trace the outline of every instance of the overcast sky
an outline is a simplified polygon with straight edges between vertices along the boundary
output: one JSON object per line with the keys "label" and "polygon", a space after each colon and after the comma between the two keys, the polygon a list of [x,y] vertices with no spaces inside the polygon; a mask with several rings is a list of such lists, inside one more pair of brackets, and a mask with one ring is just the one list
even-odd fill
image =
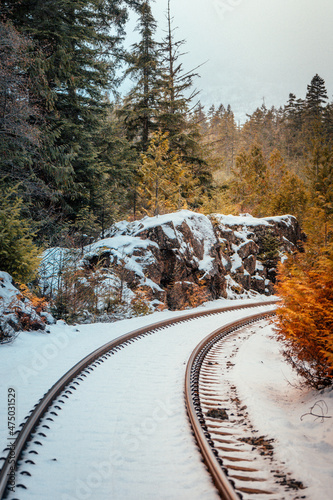
{"label": "overcast sky", "polygon": [[[267,108],[273,105],[277,107],[286,103],[290,92],[304,99],[307,85],[316,73],[324,78],[330,99],[333,93],[333,0],[171,0],[171,9],[175,25],[179,28],[176,34],[177,39],[186,39],[185,50],[189,53],[182,58],[185,68],[190,68],[207,61],[199,70],[201,78],[196,80],[196,87],[201,90],[200,99],[207,109],[212,104],[230,104],[237,118],[244,122],[245,113],[251,113],[265,101]],[[152,5],[152,9],[159,26],[158,37],[166,24],[165,13],[168,0],[156,0]]]}

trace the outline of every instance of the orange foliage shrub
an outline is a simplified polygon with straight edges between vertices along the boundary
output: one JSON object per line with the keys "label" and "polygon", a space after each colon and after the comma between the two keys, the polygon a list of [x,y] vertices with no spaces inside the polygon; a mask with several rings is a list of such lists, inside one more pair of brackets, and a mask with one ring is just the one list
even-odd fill
{"label": "orange foliage shrub", "polygon": [[43,297],[42,298],[38,297],[32,293],[26,285],[22,284],[19,287],[21,293],[21,297],[19,296],[20,299],[25,298],[29,300],[31,304],[31,305],[36,311],[39,315],[42,312],[47,310],[48,304],[47,300]]}
{"label": "orange foliage shrub", "polygon": [[288,260],[279,270],[277,290],[283,301],[283,305],[277,309],[277,328],[279,336],[285,344],[285,353],[287,358],[312,387],[318,388],[332,384],[333,375],[333,247],[325,249],[311,262],[306,254],[299,254]]}
{"label": "orange foliage shrub", "polygon": [[132,310],[136,316],[141,316],[149,314],[150,311],[149,302],[151,298],[150,295],[150,290],[145,288],[141,286],[142,287],[138,287],[135,291],[135,296],[131,301],[131,306]]}
{"label": "orange foliage shrub", "polygon": [[174,309],[184,310],[185,309],[198,307],[209,299],[209,294],[207,288],[206,282],[203,280],[198,284],[192,282],[184,281],[180,281],[173,283],[169,290],[169,301],[175,306]]}

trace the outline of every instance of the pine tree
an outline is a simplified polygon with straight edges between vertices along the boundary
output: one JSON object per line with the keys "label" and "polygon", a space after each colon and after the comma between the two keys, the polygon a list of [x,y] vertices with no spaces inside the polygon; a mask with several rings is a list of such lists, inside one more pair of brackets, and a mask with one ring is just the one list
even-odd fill
{"label": "pine tree", "polygon": [[22,200],[17,195],[17,189],[13,188],[8,189],[8,186],[0,186],[0,270],[7,272],[12,275],[15,280],[25,283],[29,282],[35,278],[39,264],[38,254],[40,252],[33,242],[33,234],[30,222],[22,216]]}
{"label": "pine tree", "polygon": [[140,155],[136,148],[128,141],[124,124],[117,114],[117,107],[115,106],[110,111],[107,117],[97,143],[100,151],[100,159],[103,164],[103,168],[100,181],[92,190],[92,203],[102,235],[107,228],[113,223],[120,218],[124,218],[129,215],[133,206],[133,193],[136,192],[137,170],[140,160]]}
{"label": "pine tree", "polygon": [[36,123],[41,117],[37,106],[29,97],[33,84],[27,72],[33,63],[30,52],[33,43],[19,33],[9,22],[0,21],[0,172],[2,178],[7,177],[7,182],[11,181],[12,185],[22,180],[26,183],[29,178],[32,162],[41,142],[41,135],[40,130]]}
{"label": "pine tree", "polygon": [[144,2],[138,6],[139,20],[136,28],[140,35],[140,41],[132,46],[132,50],[127,58],[129,66],[126,72],[134,80],[135,84],[125,99],[120,114],[123,118],[127,130],[128,138],[134,142],[139,151],[147,151],[150,135],[156,128],[155,120],[157,112],[157,101],[158,87],[157,82],[159,71],[159,54],[158,45],[154,38],[156,30],[156,22],[152,14],[149,0]]}
{"label": "pine tree", "polygon": [[310,182],[311,198],[311,206],[306,221],[306,229],[310,234],[314,233],[318,246],[325,246],[332,240],[333,222],[333,154],[331,148],[327,146],[321,152],[317,152],[307,170],[308,178]]}
{"label": "pine tree", "polygon": [[186,164],[182,163],[181,158],[169,148],[168,134],[158,130],[152,136],[147,152],[141,154],[142,162],[138,172],[140,181],[138,191],[142,205],[142,210],[149,215],[157,215],[181,209],[187,206],[187,199],[191,199],[191,195],[187,191],[195,191],[195,182],[189,174]]}
{"label": "pine tree", "polygon": [[161,92],[159,104],[159,113],[158,120],[160,128],[169,133],[170,148],[177,149],[185,156],[191,134],[191,129],[188,119],[188,114],[189,108],[193,106],[193,99],[199,94],[193,87],[193,79],[198,75],[195,70],[184,71],[183,66],[180,60],[181,55],[180,51],[186,40],[175,40],[175,30],[172,26],[173,21],[170,8],[170,0],[168,0],[167,13],[166,15],[167,25],[166,35],[161,44],[160,48],[162,55],[162,74],[160,80],[160,86]]}
{"label": "pine tree", "polygon": [[260,206],[262,199],[266,197],[268,193],[267,165],[261,148],[258,144],[254,144],[248,153],[243,151],[237,156],[235,169],[233,171],[234,177],[230,186],[232,199],[233,203],[238,204],[240,210],[252,212],[258,216],[263,216],[262,210]]}
{"label": "pine tree", "polygon": [[267,164],[267,183],[269,187],[269,196],[264,197],[260,205],[262,210],[269,214],[279,215],[288,214],[296,216],[300,222],[304,220],[310,199],[310,193],[308,188],[303,180],[293,172],[289,170],[279,150],[274,150],[269,157]]}
{"label": "pine tree", "polygon": [[216,170],[218,171],[221,177],[225,180],[229,177],[232,170],[235,166],[235,160],[237,155],[238,143],[238,131],[233,112],[229,104],[226,109],[222,104],[216,110],[212,108],[210,112],[209,129],[205,132],[207,137],[206,141],[212,154],[212,160]]}
{"label": "pine tree", "polygon": [[283,122],[282,133],[282,140],[286,155],[290,158],[300,158],[304,153],[304,147],[303,128],[305,120],[305,102],[301,99],[297,99],[294,94],[290,93],[288,103],[284,106],[282,122]]}
{"label": "pine tree", "polygon": [[100,150],[97,144],[103,129],[109,106],[105,93],[116,86],[116,65],[119,60],[120,39],[127,14],[123,0],[83,0],[79,2],[50,0],[38,0],[32,3],[28,0],[20,0],[8,14],[19,31],[26,33],[34,42],[38,50],[43,56],[36,63],[35,67],[42,66],[44,77],[36,88],[40,106],[45,112],[47,138],[44,143],[44,155],[36,160],[37,177],[47,182],[51,179],[57,189],[58,198],[51,201],[56,204],[51,207],[56,217],[75,218],[75,212],[91,204],[92,192],[102,178],[103,164],[100,158]]}
{"label": "pine tree", "polygon": [[322,79],[317,73],[312,79],[310,84],[307,86],[307,90],[306,99],[305,103],[308,116],[313,119],[321,119],[323,114],[323,106],[326,104],[328,97],[324,79]]}
{"label": "pine tree", "polygon": [[286,120],[290,128],[296,129],[297,131],[301,130],[302,126],[304,110],[304,101],[301,99],[296,99],[296,96],[290,92],[288,102],[284,108]]}
{"label": "pine tree", "polygon": [[[186,40],[176,40],[170,6],[170,0],[168,0],[167,12],[166,16],[167,22],[166,36],[162,41],[160,47],[162,58],[162,69],[159,84],[160,91],[159,98],[159,112],[157,118],[159,126],[162,130],[168,133],[170,148],[179,154],[191,169],[193,177],[197,179],[201,188],[201,196],[210,196],[212,189],[212,177],[210,169],[204,158],[205,154],[202,148],[200,130],[200,122],[195,111],[198,103],[192,103],[199,92],[193,88],[193,79],[198,76],[197,68],[188,71],[184,70],[180,59],[182,55],[181,50]],[[197,199],[191,208],[199,208],[201,202]]]}

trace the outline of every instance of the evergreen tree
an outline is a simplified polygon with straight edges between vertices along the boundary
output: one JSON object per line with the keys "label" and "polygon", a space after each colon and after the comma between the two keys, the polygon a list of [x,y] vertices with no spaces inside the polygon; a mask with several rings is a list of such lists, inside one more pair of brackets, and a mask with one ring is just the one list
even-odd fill
{"label": "evergreen tree", "polygon": [[305,217],[307,216],[307,211],[309,206],[310,194],[304,182],[295,174],[287,170],[280,179],[281,182],[276,186],[271,184],[272,188],[267,205],[263,202],[263,206],[267,206],[267,214],[279,215],[290,214],[296,216],[299,222],[303,222]]}
{"label": "evergreen tree", "polygon": [[149,0],[144,2],[138,6],[139,20],[136,28],[140,35],[140,41],[132,46],[132,50],[127,58],[129,66],[126,72],[126,74],[131,76],[135,84],[125,99],[120,113],[123,118],[127,130],[128,138],[135,143],[139,151],[147,151],[150,133],[156,129],[157,100],[158,88],[157,82],[159,71],[159,54],[158,45],[154,38],[156,30],[156,22],[152,14]]}
{"label": "evergreen tree", "polygon": [[162,55],[162,65],[163,69],[160,81],[160,86],[161,92],[159,104],[159,114],[158,119],[160,128],[168,133],[171,148],[180,150],[183,155],[187,155],[186,154],[191,133],[191,128],[188,120],[188,116],[189,107],[193,106],[193,99],[198,95],[197,91],[193,89],[193,78],[199,75],[193,70],[185,72],[180,61],[180,51],[186,40],[175,40],[175,30],[172,26],[173,20],[171,16],[170,4],[170,0],[168,0],[167,13],[167,25],[166,36],[163,40],[160,46]]}
{"label": "evergreen tree", "polygon": [[256,215],[263,216],[260,204],[262,199],[266,197],[269,188],[267,180],[267,165],[261,148],[258,144],[254,144],[251,148],[249,152],[242,152],[237,156],[235,169],[233,171],[234,177],[230,186],[232,201],[238,205],[241,211],[252,212]]}
{"label": "evergreen tree", "polygon": [[323,108],[326,103],[328,98],[327,91],[325,86],[325,82],[317,73],[312,79],[310,84],[307,86],[307,90],[306,99],[305,103],[308,116],[312,119],[317,119],[321,120],[323,113]]}
{"label": "evergreen tree", "polygon": [[39,252],[33,241],[33,234],[30,222],[22,216],[22,200],[17,195],[17,189],[8,187],[2,184],[0,188],[0,270],[5,271],[12,275],[14,279],[20,282],[26,283],[34,279],[36,275],[39,263],[38,256]]}
{"label": "evergreen tree", "polygon": [[116,105],[110,112],[107,117],[101,134],[98,139],[98,145],[100,152],[100,159],[103,164],[100,182],[96,185],[92,191],[92,202],[102,236],[105,229],[120,218],[126,217],[130,212],[133,207],[133,194],[136,190],[137,174],[137,169],[140,162],[140,155],[136,148],[128,141],[123,121],[119,119]]}
{"label": "evergreen tree", "polygon": [[222,174],[224,178],[228,178],[234,166],[235,160],[237,153],[239,139],[237,127],[232,109],[229,104],[226,109],[221,103],[217,110],[211,108],[210,113],[209,128],[206,133],[207,139],[207,143],[212,154],[212,160],[216,170]]}
{"label": "evergreen tree", "polygon": [[199,103],[192,103],[199,92],[193,88],[193,79],[198,76],[196,68],[188,71],[184,70],[181,60],[181,50],[186,40],[176,40],[170,6],[170,0],[168,0],[167,13],[166,17],[167,21],[166,35],[160,45],[162,57],[162,69],[159,84],[160,91],[159,98],[159,105],[158,122],[160,129],[168,133],[170,148],[180,154],[185,162],[191,164],[193,173],[204,187],[209,190],[212,179],[209,169],[203,158],[203,152],[201,147],[200,122],[196,113],[191,113]]}
{"label": "evergreen tree", "polygon": [[64,215],[73,219],[81,208],[92,204],[92,192],[101,179],[104,165],[100,157],[100,150],[97,143],[102,132],[109,105],[105,95],[116,83],[116,60],[119,60],[119,43],[127,13],[122,0],[83,0],[77,3],[70,0],[38,0],[32,3],[28,0],[20,0],[8,14],[19,31],[25,33],[32,39],[43,57],[36,58],[35,67],[42,66],[44,77],[36,88],[40,107],[44,109],[46,118],[46,137],[43,144],[43,158],[35,158],[35,169],[37,177],[47,182],[51,179],[53,184],[57,189],[57,198],[52,200],[55,205],[51,210],[61,219]]}
{"label": "evergreen tree", "polygon": [[150,215],[156,215],[181,209],[187,206],[186,202],[191,196],[187,191],[191,191],[192,195],[195,188],[196,183],[189,174],[186,164],[182,163],[180,156],[169,148],[168,134],[158,130],[152,136],[147,152],[142,154],[142,163],[139,169],[139,177],[140,181],[138,190],[144,212]]}
{"label": "evergreen tree", "polygon": [[288,101],[283,110],[283,122],[282,133],[283,137],[281,147],[283,144],[285,154],[290,158],[300,158],[304,153],[304,149],[303,128],[305,117],[305,105],[303,100],[296,98],[295,94],[290,93]]}
{"label": "evergreen tree", "polygon": [[33,45],[27,38],[19,34],[10,22],[0,21],[0,172],[2,178],[7,177],[7,183],[15,184],[19,181],[23,181],[27,184],[30,176],[33,159],[36,154],[41,143],[41,132],[36,122],[42,118],[36,104],[30,97],[33,84],[28,72],[33,62],[30,52]]}
{"label": "evergreen tree", "polygon": [[326,135],[324,115],[325,117],[325,104],[328,98],[324,80],[316,74],[307,87],[307,91],[305,105],[306,121],[303,126],[303,133],[307,150],[308,150],[314,159],[316,166],[316,170],[318,170],[318,165],[319,157],[325,144],[327,139]]}

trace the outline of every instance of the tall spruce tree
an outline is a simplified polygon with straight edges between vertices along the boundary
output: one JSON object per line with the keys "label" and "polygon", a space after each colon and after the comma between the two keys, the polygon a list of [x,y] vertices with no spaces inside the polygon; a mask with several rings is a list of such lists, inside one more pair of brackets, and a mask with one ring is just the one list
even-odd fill
{"label": "tall spruce tree", "polygon": [[37,106],[26,97],[31,93],[32,83],[28,73],[32,60],[29,53],[33,44],[25,37],[19,34],[11,24],[0,19],[0,173],[2,178],[7,177],[8,181],[15,184],[19,181],[26,181],[29,176],[32,159],[40,143],[41,136],[39,128],[36,124],[39,114]]}
{"label": "tall spruce tree", "polygon": [[312,119],[321,119],[323,115],[324,107],[328,99],[327,91],[325,85],[325,81],[317,74],[312,78],[311,83],[307,87],[306,101],[305,103],[308,116]]}
{"label": "tall spruce tree", "polygon": [[168,0],[166,17],[167,23],[166,35],[161,44],[162,61],[163,71],[160,82],[160,86],[161,92],[159,106],[159,124],[161,129],[168,132],[171,145],[186,150],[186,144],[187,134],[189,126],[187,118],[189,108],[198,92],[193,89],[193,79],[197,74],[194,69],[186,73],[183,69],[183,65],[180,61],[181,54],[180,51],[186,40],[175,40],[175,28],[172,27],[173,19],[171,15],[170,0]]}
{"label": "tall spruce tree", "polygon": [[167,24],[166,35],[159,46],[162,55],[161,66],[161,74],[159,84],[159,102],[158,125],[161,130],[168,133],[169,147],[182,157],[182,161],[186,163],[192,172],[192,176],[198,181],[201,187],[201,191],[198,199],[192,202],[192,208],[198,208],[200,204],[199,198],[210,195],[212,188],[212,177],[209,166],[205,160],[201,142],[200,129],[200,124],[197,119],[197,115],[193,111],[199,103],[193,102],[199,92],[193,88],[194,77],[198,76],[196,68],[186,72],[181,61],[181,50],[186,40],[176,40],[170,5],[170,0],[168,0],[166,16]]}
{"label": "tall spruce tree", "polygon": [[160,68],[158,43],[154,40],[157,25],[152,13],[149,0],[144,2],[137,7],[137,11],[139,15],[138,23],[136,29],[139,33],[140,39],[137,43],[133,44],[130,52],[127,57],[129,67],[127,68],[126,75],[131,77],[134,82],[134,86],[124,100],[124,104],[119,114],[123,117],[129,139],[133,141],[139,151],[146,151],[148,147],[150,133],[156,129],[157,100],[158,88],[157,82]]}
{"label": "tall spruce tree", "polygon": [[173,19],[171,13],[170,0],[168,0],[166,16],[167,24],[166,35],[160,44],[160,48],[162,56],[162,71],[160,79],[159,111],[158,118],[159,126],[163,131],[168,132],[169,136],[170,147],[179,151],[184,157],[188,156],[192,158],[195,156],[198,139],[198,131],[189,118],[189,112],[195,105],[193,101],[199,92],[193,88],[193,79],[199,75],[195,69],[186,72],[180,59],[182,55],[181,50],[186,40],[176,40],[175,33],[176,29],[173,26]]}
{"label": "tall spruce tree", "polygon": [[321,158],[325,154],[327,139],[328,140],[325,119],[325,110],[328,97],[324,81],[317,73],[312,79],[310,84],[307,87],[307,91],[305,103],[306,121],[303,128],[303,133],[306,140],[307,147],[309,158],[310,173],[310,177],[317,180],[320,174],[321,167],[322,163]]}
{"label": "tall spruce tree", "polygon": [[76,0],[37,0],[33,3],[29,0],[19,0],[7,14],[18,29],[30,37],[43,55],[35,64],[43,67],[44,78],[37,91],[40,105],[45,111],[45,125],[44,158],[36,160],[37,176],[52,177],[58,190],[58,202],[52,210],[59,219],[69,217],[74,219],[76,213],[86,206],[93,208],[93,191],[103,178],[105,163],[100,156],[100,136],[103,132],[109,104],[105,94],[116,85],[116,66],[120,56],[119,50],[123,28],[127,15],[125,5],[135,3],[130,0]]}

